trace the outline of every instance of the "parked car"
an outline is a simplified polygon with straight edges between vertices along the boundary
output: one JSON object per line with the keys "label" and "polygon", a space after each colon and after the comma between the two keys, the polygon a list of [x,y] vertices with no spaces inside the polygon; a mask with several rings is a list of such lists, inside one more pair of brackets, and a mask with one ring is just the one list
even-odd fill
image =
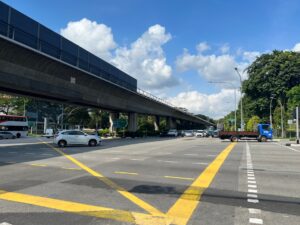
{"label": "parked car", "polygon": [[188,130],[184,131],[184,136],[187,137],[193,137],[194,135],[193,131],[191,130]]}
{"label": "parked car", "polygon": [[85,145],[92,146],[101,145],[102,141],[100,137],[96,135],[90,135],[83,132],[79,130],[65,130],[57,133],[54,137],[54,143],[58,145],[60,147],[64,147],[68,145]]}
{"label": "parked car", "polygon": [[206,134],[204,130],[198,130],[196,131],[195,132],[195,136],[198,137],[206,137]]}
{"label": "parked car", "polygon": [[176,137],[178,136],[178,131],[175,129],[170,129],[167,134],[167,136],[171,136]]}
{"label": "parked car", "polygon": [[54,130],[50,128],[46,129],[46,131],[44,135],[41,136],[45,137],[50,138],[54,136]]}
{"label": "parked car", "polygon": [[3,139],[14,139],[17,137],[15,136],[10,132],[4,131],[0,131],[0,140]]}

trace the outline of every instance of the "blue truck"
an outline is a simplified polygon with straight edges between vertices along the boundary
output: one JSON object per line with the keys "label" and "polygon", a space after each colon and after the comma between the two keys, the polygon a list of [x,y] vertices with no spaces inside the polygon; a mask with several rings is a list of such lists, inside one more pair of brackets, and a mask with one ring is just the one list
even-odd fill
{"label": "blue truck", "polygon": [[271,140],[273,137],[273,132],[269,124],[258,124],[257,126],[257,130],[255,131],[220,131],[219,134],[219,138],[223,140],[224,139],[228,139],[232,142],[236,142],[239,140],[251,140],[255,139],[259,142],[266,142],[267,140]]}

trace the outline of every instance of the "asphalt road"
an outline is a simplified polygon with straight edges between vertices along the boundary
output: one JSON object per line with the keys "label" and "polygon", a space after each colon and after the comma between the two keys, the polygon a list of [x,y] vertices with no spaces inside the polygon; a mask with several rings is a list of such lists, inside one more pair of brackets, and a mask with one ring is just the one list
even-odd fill
{"label": "asphalt road", "polygon": [[28,138],[15,140],[0,140],[0,224],[25,225],[72,225],[121,224],[193,224],[206,225],[279,224],[300,225],[300,147],[286,147],[274,142],[263,143],[242,141],[237,144],[208,138],[187,138],[165,139],[161,138],[106,140],[102,146],[92,147],[69,147],[60,149],[49,143],[49,139]]}

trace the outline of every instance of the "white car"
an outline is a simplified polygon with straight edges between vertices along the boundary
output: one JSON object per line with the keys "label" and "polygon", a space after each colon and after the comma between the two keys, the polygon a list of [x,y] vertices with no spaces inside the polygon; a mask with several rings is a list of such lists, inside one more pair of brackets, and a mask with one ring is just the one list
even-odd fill
{"label": "white car", "polygon": [[65,130],[60,132],[54,136],[54,143],[58,145],[60,147],[64,147],[68,145],[85,145],[92,146],[101,145],[102,141],[100,137],[96,135],[90,135],[78,130]]}
{"label": "white car", "polygon": [[184,131],[184,136],[187,137],[193,137],[194,135],[193,131],[191,130],[188,130]]}
{"label": "white car", "polygon": [[167,134],[167,136],[172,136],[177,137],[178,135],[178,131],[175,129],[170,129]]}
{"label": "white car", "polygon": [[203,130],[198,130],[195,132],[195,136],[198,137],[205,137],[206,135],[205,136],[205,131]]}

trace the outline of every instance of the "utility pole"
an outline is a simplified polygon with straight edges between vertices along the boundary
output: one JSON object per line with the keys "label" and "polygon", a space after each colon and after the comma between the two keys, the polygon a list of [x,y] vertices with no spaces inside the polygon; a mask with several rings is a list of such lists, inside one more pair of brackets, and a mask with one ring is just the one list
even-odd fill
{"label": "utility pole", "polygon": [[270,100],[271,98],[270,103],[270,128],[272,129],[273,128],[272,117],[272,101],[275,97],[275,95],[273,94],[271,94]]}
{"label": "utility pole", "polygon": [[296,110],[296,143],[299,144],[299,108],[297,105]]}
{"label": "utility pole", "polygon": [[281,109],[281,138],[285,137],[284,136],[283,123],[283,107],[282,103],[280,99],[278,99]]}
{"label": "utility pole", "polygon": [[244,131],[244,127],[243,114],[243,103],[242,88],[242,81],[241,74],[239,72],[237,67],[234,68],[238,75],[240,79],[240,85],[241,101],[241,131]]}

